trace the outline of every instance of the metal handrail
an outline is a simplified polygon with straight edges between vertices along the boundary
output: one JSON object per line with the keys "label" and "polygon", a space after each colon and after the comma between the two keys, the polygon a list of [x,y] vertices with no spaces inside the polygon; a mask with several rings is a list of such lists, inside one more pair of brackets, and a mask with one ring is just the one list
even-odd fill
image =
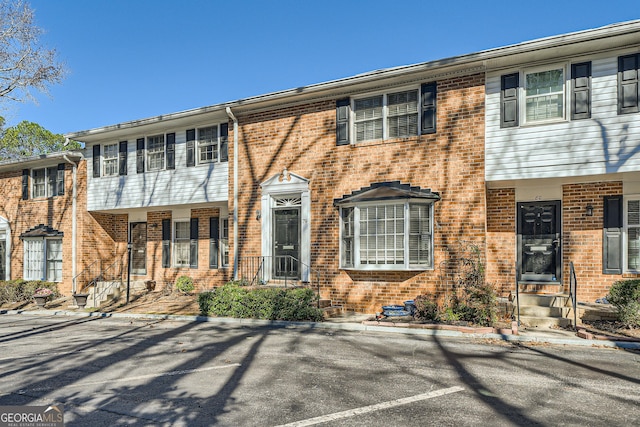
{"label": "metal handrail", "polygon": [[572,261],[569,263],[570,269],[570,285],[569,294],[572,302],[572,306],[574,318],[573,325],[577,331],[577,280],[574,265]]}
{"label": "metal handrail", "polygon": [[[81,293],[86,288],[88,283],[94,280],[98,277],[99,273],[95,274],[90,273],[95,270],[94,266],[102,261],[98,259],[89,264],[85,269],[75,276],[72,280],[73,288],[76,293]],[[84,275],[87,275],[88,272],[89,279],[84,279],[80,281],[87,282],[80,287],[80,290],[77,285],[80,278],[84,278]],[[99,266],[98,271],[102,269]]]}
{"label": "metal handrail", "polygon": [[520,275],[518,267],[518,265],[516,262],[516,272],[515,279],[516,285],[515,283],[516,293],[517,313],[517,325],[519,328],[521,324],[520,321],[520,307],[519,286],[519,279]]}

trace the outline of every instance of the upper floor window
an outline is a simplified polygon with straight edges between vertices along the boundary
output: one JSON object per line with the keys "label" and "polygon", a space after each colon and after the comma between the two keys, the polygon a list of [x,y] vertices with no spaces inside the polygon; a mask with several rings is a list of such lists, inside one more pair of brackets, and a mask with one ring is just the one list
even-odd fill
{"label": "upper floor window", "polygon": [[156,171],[165,169],[165,142],[164,135],[156,135],[158,136],[147,137],[147,170],[152,171]]}
{"label": "upper floor window", "polygon": [[[31,172],[31,194],[33,198],[42,198],[53,197],[64,194],[64,164],[59,164],[58,166],[38,169],[33,169]],[[25,195],[24,186],[25,174],[23,174],[23,198],[26,199]]]}
{"label": "upper floor window", "polygon": [[564,116],[564,68],[555,68],[549,70],[527,73],[525,75],[525,115],[527,123],[557,119],[562,119]]}
{"label": "upper floor window", "polygon": [[416,136],[422,134],[434,133],[436,129],[436,83],[429,83],[417,88],[379,94],[351,99],[344,99],[336,101],[336,145],[343,145],[360,142]]}
{"label": "upper floor window", "polygon": [[204,164],[228,161],[228,123],[223,124],[187,130],[186,135],[187,165],[189,167],[198,164]]}
{"label": "upper floor window", "polygon": [[[566,77],[567,69],[565,65],[523,71],[501,76],[500,109],[500,128],[518,127],[520,123],[533,124],[564,120],[570,111],[571,120],[591,118],[591,62],[570,64],[570,78]],[[569,101],[570,108],[565,107]]]}
{"label": "upper floor window", "polygon": [[110,144],[104,146],[104,161],[103,159],[104,174],[105,176],[118,175],[118,144]]}

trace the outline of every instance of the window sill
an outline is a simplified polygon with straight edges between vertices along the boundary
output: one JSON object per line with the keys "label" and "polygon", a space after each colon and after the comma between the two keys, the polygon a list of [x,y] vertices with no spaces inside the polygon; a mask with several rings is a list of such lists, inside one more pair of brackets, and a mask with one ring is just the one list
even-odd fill
{"label": "window sill", "polygon": [[427,271],[432,271],[435,269],[432,267],[390,267],[364,266],[359,267],[340,267],[340,270],[346,271],[367,272],[407,272],[414,271],[418,272]]}
{"label": "window sill", "polygon": [[[549,125],[560,124],[565,123],[569,123],[570,121],[569,119],[563,118],[559,118],[557,119],[553,119],[536,121],[532,122],[524,123],[519,126],[521,128],[528,128]],[[511,129],[509,128],[504,128],[507,129]]]}

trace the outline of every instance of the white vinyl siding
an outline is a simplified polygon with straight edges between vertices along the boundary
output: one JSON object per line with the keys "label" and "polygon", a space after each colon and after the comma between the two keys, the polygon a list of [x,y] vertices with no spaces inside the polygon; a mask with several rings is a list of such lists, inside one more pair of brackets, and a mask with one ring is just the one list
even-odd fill
{"label": "white vinyl siding", "polygon": [[592,61],[591,98],[591,119],[554,121],[534,126],[524,126],[500,129],[500,76],[515,70],[504,70],[488,73],[486,81],[485,177],[488,182],[527,179],[573,177],[628,172],[640,170],[640,151],[631,149],[628,142],[636,140],[640,132],[640,114],[617,115],[618,96],[617,92],[618,52],[591,58],[580,58],[574,62]]}
{"label": "white vinyl siding", "polygon": [[174,252],[174,266],[179,267],[190,267],[190,221],[176,221],[175,224],[173,248]]}
{"label": "white vinyl siding", "polygon": [[[186,135],[184,130],[176,130],[175,157],[175,170],[163,170],[141,173],[136,173],[136,154],[131,150],[126,158],[128,174],[120,179],[105,179],[93,177],[93,155],[92,150],[85,151],[88,157],[86,162],[88,179],[87,188],[88,211],[130,208],[155,207],[170,205],[225,202],[228,198],[228,162],[216,162],[204,167],[185,167],[186,161]],[[138,135],[133,133],[129,135],[124,135],[122,139],[136,140]],[[129,150],[135,149],[135,144],[129,144]]]}
{"label": "white vinyl siding", "polygon": [[414,136],[418,135],[419,111],[419,89],[412,89],[403,91],[377,95],[369,97],[353,99],[353,111],[355,142]]}
{"label": "white vinyl siding", "polygon": [[106,176],[118,175],[118,144],[110,144],[104,146],[103,161],[103,174]]}
{"label": "white vinyl siding", "polygon": [[408,269],[424,269],[432,267],[432,249],[433,245],[432,232],[432,203],[401,202],[365,204],[341,208],[341,268],[397,270]]}

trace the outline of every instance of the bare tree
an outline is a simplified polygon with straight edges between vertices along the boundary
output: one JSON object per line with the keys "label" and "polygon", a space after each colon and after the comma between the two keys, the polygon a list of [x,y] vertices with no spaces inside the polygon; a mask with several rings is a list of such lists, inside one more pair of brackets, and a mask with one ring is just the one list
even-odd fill
{"label": "bare tree", "polygon": [[56,51],[47,49],[39,43],[39,37],[44,31],[34,24],[34,12],[27,3],[21,0],[0,0],[0,100],[5,99],[21,102],[29,99],[34,100],[29,90],[34,89],[47,94],[49,85],[59,83],[65,75],[65,66],[56,60]]}

